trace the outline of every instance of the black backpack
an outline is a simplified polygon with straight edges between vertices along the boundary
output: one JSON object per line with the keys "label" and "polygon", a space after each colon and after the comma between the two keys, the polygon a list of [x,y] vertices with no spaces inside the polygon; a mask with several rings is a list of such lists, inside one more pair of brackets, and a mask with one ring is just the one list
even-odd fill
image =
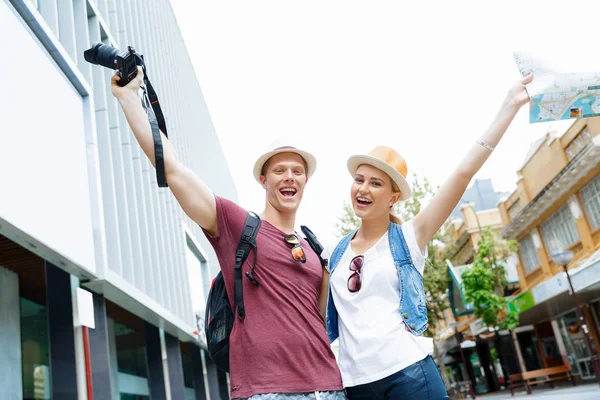
{"label": "black backpack", "polygon": [[[241,266],[248,257],[251,249],[255,248],[255,255],[253,265],[250,272],[245,272],[248,279],[256,285],[260,285],[253,274],[256,263],[257,248],[255,239],[261,224],[260,216],[250,212],[247,217],[240,241],[236,252],[234,274],[234,310],[232,310],[226,290],[224,280],[221,272],[218,273],[211,286],[208,297],[205,314],[205,330],[208,352],[210,357],[219,369],[229,373],[229,339],[235,320],[234,315],[236,310],[238,317],[242,322],[245,318],[245,311],[243,299]],[[327,267],[327,260],[321,257],[323,248],[313,233],[305,226],[300,226],[310,246],[318,256],[323,267]]]}

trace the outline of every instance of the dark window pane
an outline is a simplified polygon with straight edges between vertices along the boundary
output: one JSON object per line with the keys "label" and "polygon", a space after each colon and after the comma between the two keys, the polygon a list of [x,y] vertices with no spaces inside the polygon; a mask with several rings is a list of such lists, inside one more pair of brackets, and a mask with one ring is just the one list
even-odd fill
{"label": "dark window pane", "polygon": [[115,330],[117,353],[118,372],[124,373],[142,377],[147,377],[147,371],[146,364],[144,339],[142,335],[120,323],[114,322]]}
{"label": "dark window pane", "polygon": [[47,311],[45,306],[34,302],[24,298],[20,298],[21,337],[22,357],[23,399],[51,399],[51,381],[49,355],[48,326]]}

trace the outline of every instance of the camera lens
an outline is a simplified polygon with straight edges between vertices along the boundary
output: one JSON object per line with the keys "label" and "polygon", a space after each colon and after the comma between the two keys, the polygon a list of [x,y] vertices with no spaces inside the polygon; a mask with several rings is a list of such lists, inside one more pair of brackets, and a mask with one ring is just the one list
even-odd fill
{"label": "camera lens", "polygon": [[99,43],[93,45],[90,49],[84,51],[84,57],[87,62],[94,64],[100,65],[110,69],[116,69],[115,60],[119,50],[111,46]]}

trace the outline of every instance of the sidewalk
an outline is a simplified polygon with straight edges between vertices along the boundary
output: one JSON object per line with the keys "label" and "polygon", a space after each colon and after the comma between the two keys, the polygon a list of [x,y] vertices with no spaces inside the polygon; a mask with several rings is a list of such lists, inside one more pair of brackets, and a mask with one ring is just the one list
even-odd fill
{"label": "sidewalk", "polygon": [[477,399],[487,400],[530,399],[564,400],[600,400],[600,386],[596,383],[587,383],[585,384],[578,384],[577,386],[559,387],[552,389],[549,387],[537,387],[533,389],[533,394],[527,395],[526,391],[521,388],[515,392],[515,396],[513,398],[508,390],[503,392],[486,395],[477,396]]}

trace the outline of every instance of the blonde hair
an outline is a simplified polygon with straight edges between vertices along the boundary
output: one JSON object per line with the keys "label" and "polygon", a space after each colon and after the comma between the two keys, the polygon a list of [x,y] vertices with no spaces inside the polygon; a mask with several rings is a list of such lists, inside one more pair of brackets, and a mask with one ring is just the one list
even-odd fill
{"label": "blonde hair", "polygon": [[390,222],[395,223],[393,224],[401,225],[403,222],[401,218],[397,216],[392,212],[390,212],[389,216]]}
{"label": "blonde hair", "polygon": [[[390,222],[394,223],[395,224],[400,225],[403,223],[402,219],[393,212],[393,206],[390,211],[389,218]],[[396,183],[392,180],[391,179],[392,186],[392,190],[396,193],[397,193],[401,192],[399,188]]]}

